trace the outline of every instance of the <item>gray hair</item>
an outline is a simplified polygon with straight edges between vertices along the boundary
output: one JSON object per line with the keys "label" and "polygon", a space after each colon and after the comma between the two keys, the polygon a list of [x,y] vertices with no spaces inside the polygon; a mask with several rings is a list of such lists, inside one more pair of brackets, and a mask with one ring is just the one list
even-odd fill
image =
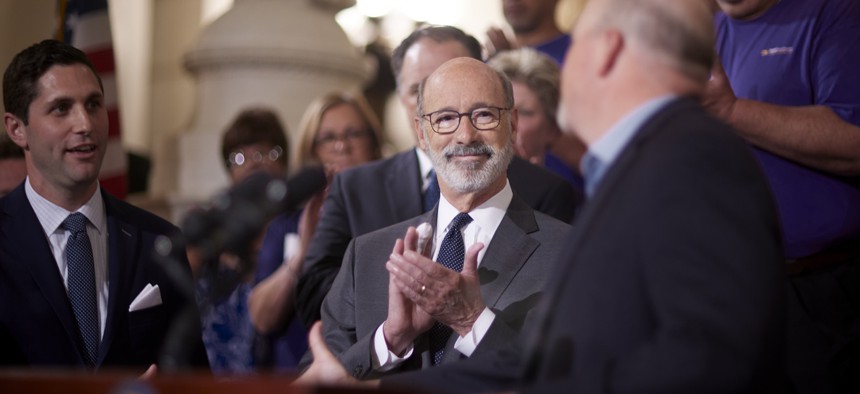
{"label": "gray hair", "polygon": [[530,47],[524,47],[518,49],[502,52],[491,58],[487,64],[506,75],[510,80],[524,83],[537,97],[548,119],[555,120],[559,99],[560,74],[558,66],[552,58]]}
{"label": "gray hair", "polygon": [[689,9],[678,8],[674,1],[641,0],[607,0],[598,19],[601,26],[620,30],[629,38],[652,50],[654,54],[660,55],[674,63],[679,72],[694,80],[706,81],[715,58],[714,51],[715,34],[706,3],[702,1],[700,15],[682,15],[681,13]]}

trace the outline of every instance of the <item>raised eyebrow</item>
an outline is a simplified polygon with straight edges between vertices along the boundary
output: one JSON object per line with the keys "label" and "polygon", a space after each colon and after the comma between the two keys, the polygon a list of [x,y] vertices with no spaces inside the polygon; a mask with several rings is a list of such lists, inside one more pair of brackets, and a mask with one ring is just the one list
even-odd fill
{"label": "raised eyebrow", "polygon": [[[48,106],[53,106],[62,103],[71,103],[75,102],[75,98],[68,96],[62,95],[64,96],[57,96],[52,98],[46,102]],[[95,99],[100,101],[104,101],[104,95],[100,92],[96,91],[87,96],[85,100],[87,102],[91,101]]]}
{"label": "raised eyebrow", "polygon": [[454,112],[458,112],[457,110],[452,107],[448,106],[446,106],[426,113],[427,115],[436,113],[441,112],[447,111]]}
{"label": "raised eyebrow", "polygon": [[470,108],[469,112],[471,112],[478,109],[485,109],[497,107],[497,106],[486,103],[474,103]]}
{"label": "raised eyebrow", "polygon": [[47,101],[46,103],[48,108],[61,104],[68,104],[74,102],[74,101],[71,97],[65,96],[57,96]]}
{"label": "raised eyebrow", "polygon": [[103,93],[96,91],[87,96],[87,101],[95,100],[104,101],[105,98]]}

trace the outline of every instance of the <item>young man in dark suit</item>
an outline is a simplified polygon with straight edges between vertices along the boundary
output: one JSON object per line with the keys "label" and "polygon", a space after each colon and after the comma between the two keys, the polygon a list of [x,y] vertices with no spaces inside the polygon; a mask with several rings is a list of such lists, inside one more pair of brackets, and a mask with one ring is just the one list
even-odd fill
{"label": "young man in dark suit", "polygon": [[[199,317],[193,299],[189,299],[191,280],[184,249],[178,250],[169,268],[154,260],[154,245],[159,238],[175,235],[179,229],[160,218],[118,200],[101,190],[97,179],[106,150],[109,124],[101,81],[84,52],[58,41],[47,39],[20,52],[8,66],[3,79],[4,123],[9,137],[24,150],[27,173],[27,180],[0,201],[0,365],[86,369],[119,368],[152,373],[160,359],[170,361],[171,366],[208,366],[199,333]],[[193,328],[190,336],[173,337],[169,328],[178,316]],[[168,339],[183,342],[170,353],[160,353]]]}
{"label": "young man in dark suit", "polygon": [[[584,163],[588,200],[579,215],[542,301],[537,324],[522,345],[523,351],[477,356],[457,365],[383,378],[382,384],[430,391],[475,392],[509,389],[537,392],[772,392],[780,390],[783,358],[783,291],[781,241],[776,212],[766,180],[746,144],[726,125],[707,114],[697,100],[703,94],[713,59],[713,17],[706,1],[616,0],[590,0],[573,31],[574,43],[563,65],[561,123],[564,130],[576,132],[589,147]],[[322,362],[311,367],[305,379],[349,383],[336,363]],[[314,328],[310,343],[316,360],[331,360]]]}
{"label": "young man in dark suit", "polygon": [[[438,198],[438,189],[431,188],[433,166],[426,154],[416,147],[386,159],[345,171],[337,175],[333,180],[324,204],[322,216],[306,255],[304,272],[297,286],[297,306],[304,322],[309,326],[320,317],[320,307],[341,265],[347,245],[355,237],[409,219],[429,210]],[[403,41],[392,56],[392,66],[397,82],[397,94],[409,120],[414,119],[418,84],[444,62],[457,57],[481,58],[481,47],[477,40],[456,28],[447,25],[418,29]],[[508,178],[514,191],[532,208],[569,223],[581,199],[565,179],[515,156],[508,168]]]}

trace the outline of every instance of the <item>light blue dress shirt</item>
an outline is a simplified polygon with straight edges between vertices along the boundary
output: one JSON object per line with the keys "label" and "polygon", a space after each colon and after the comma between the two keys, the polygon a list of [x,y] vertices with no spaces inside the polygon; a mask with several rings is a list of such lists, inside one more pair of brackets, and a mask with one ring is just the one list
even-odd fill
{"label": "light blue dress shirt", "polygon": [[586,198],[591,198],[603,177],[622,151],[642,127],[652,116],[677,96],[671,95],[666,95],[647,101],[625,116],[609,129],[605,134],[589,147],[581,162],[585,183]]}

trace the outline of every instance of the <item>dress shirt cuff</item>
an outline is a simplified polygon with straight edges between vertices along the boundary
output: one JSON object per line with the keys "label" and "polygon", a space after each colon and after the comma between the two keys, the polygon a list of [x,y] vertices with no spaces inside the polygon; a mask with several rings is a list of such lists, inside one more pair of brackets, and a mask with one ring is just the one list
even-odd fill
{"label": "dress shirt cuff", "polygon": [[389,371],[397,367],[412,355],[414,348],[411,344],[407,352],[403,357],[399,357],[389,350],[388,346],[384,337],[383,329],[384,321],[377,329],[374,334],[374,341],[373,339],[374,348],[372,362],[374,370],[381,372]]}
{"label": "dress shirt cuff", "polygon": [[486,334],[495,318],[495,314],[490,309],[485,307],[485,308],[473,325],[471,331],[464,336],[458,337],[454,345],[454,349],[458,350],[462,354],[468,357],[470,357],[477,347],[481,340]]}

